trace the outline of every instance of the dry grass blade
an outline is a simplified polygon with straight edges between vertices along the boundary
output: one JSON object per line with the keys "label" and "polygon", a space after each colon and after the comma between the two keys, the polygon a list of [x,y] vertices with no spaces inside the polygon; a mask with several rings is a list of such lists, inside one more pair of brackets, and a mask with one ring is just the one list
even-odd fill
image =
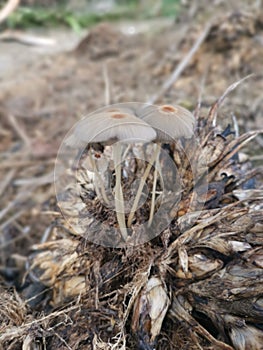
{"label": "dry grass blade", "polygon": [[263,191],[262,189],[260,190],[253,189],[249,190],[234,190],[233,193],[240,201],[250,200],[262,200],[263,198]]}
{"label": "dry grass blade", "polygon": [[16,170],[15,169],[11,169],[7,174],[3,180],[1,181],[0,186],[0,198],[1,196],[6,189],[9,184],[12,180],[16,172]]}
{"label": "dry grass blade", "polygon": [[228,87],[224,93],[220,97],[212,106],[209,112],[208,117],[208,125],[212,125],[214,128],[217,124],[217,113],[219,108],[229,93],[233,91],[238,86],[246,80],[250,78],[255,76],[255,74],[251,74],[239,80]]}
{"label": "dry grass blade", "polygon": [[14,115],[13,115],[9,113],[7,115],[8,120],[10,124],[13,128],[17,134],[25,144],[26,147],[29,147],[31,143],[30,140],[27,135],[25,131],[17,121]]}
{"label": "dry grass blade", "polygon": [[225,148],[219,160],[221,160],[214,168],[213,170],[209,172],[208,179],[209,181],[213,181],[212,180],[216,174],[220,173],[220,170],[224,168],[234,155],[238,153],[239,150],[261,133],[263,133],[263,130],[260,130],[256,131],[252,131],[240,136],[229,143]]}
{"label": "dry grass blade", "polygon": [[193,331],[204,337],[212,344],[213,344],[214,348],[222,350],[235,350],[230,346],[216,339],[203,327],[195,320],[183,306],[179,300],[178,297],[174,297],[172,305],[170,311],[171,316],[176,318],[180,321],[186,322],[191,327]]}
{"label": "dry grass blade", "polygon": [[29,178],[23,179],[16,179],[13,183],[17,186],[27,186],[32,185],[35,187],[45,185],[53,182],[54,180],[54,174],[52,170],[51,172],[42,176]]}
{"label": "dry grass blade", "polygon": [[179,77],[187,66],[194,55],[205,40],[209,32],[212,25],[211,21],[209,24],[207,24],[205,28],[192,47],[188,53],[183,59],[173,72],[172,74],[167,81],[165,81],[162,87],[159,92],[148,100],[148,103],[153,104],[155,104],[171,87]]}
{"label": "dry grass blade", "polygon": [[[22,160],[18,160],[15,158],[14,160],[2,161],[0,164],[0,171],[1,169],[16,168],[24,168],[28,166],[32,166],[37,164],[35,163],[43,164],[43,163],[47,165],[50,164],[54,165],[53,164],[55,163],[55,159],[51,159],[43,160],[44,159],[38,160],[39,159],[31,160],[26,160],[28,159]],[[21,156],[23,156],[22,154]]]}
{"label": "dry grass blade", "polygon": [[67,315],[67,313],[79,309],[79,305],[75,305],[60,311],[57,311],[50,314],[51,315],[44,316],[36,320],[30,322],[26,322],[19,326],[9,327],[5,330],[6,329],[3,329],[0,335],[0,343],[8,340],[12,340],[16,338],[25,337],[28,333],[33,325],[44,323],[53,319],[61,315]]}
{"label": "dry grass blade", "polygon": [[164,252],[163,256],[164,260],[169,259],[170,256],[174,254],[178,247],[182,246],[180,245],[188,244],[192,239],[197,240],[198,238],[198,234],[201,234],[204,228],[213,224],[214,224],[222,219],[227,217],[233,215],[231,209],[233,209],[239,205],[238,201],[237,203],[233,203],[225,207],[220,210],[215,214],[205,218],[199,223],[195,225],[191,228],[188,230],[184,232],[175,240],[171,243],[166,252]]}
{"label": "dry grass blade", "polygon": [[27,33],[21,31],[11,30],[6,30],[6,31],[0,34],[0,41],[3,40],[8,40],[17,41],[21,43],[26,45],[39,46],[52,46],[56,44],[57,43],[55,39],[51,38],[38,36]]}

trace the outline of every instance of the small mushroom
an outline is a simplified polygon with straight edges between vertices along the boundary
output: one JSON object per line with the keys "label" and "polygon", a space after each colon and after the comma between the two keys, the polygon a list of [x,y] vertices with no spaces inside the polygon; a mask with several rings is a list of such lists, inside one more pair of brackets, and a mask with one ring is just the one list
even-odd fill
{"label": "small mushroom", "polygon": [[188,110],[180,106],[176,105],[177,106],[167,105],[157,106],[151,105],[153,106],[146,107],[141,113],[140,118],[146,122],[150,125],[156,130],[157,136],[157,140],[163,142],[173,142],[177,139],[182,137],[186,138],[190,138],[193,136],[194,130],[195,119],[192,113]]}
{"label": "small mushroom", "polygon": [[99,196],[103,199],[105,204],[109,206],[110,204],[109,200],[107,196],[104,184],[104,181],[101,175],[101,172],[105,173],[108,167],[108,160],[104,157],[97,155],[93,156],[91,149],[89,153],[89,158],[86,159],[83,165],[88,169],[91,169],[92,172],[94,172],[94,186],[98,195]]}
{"label": "small mushroom", "polygon": [[70,137],[70,144],[74,143],[74,139],[77,140],[77,144],[86,144],[101,143],[105,145],[112,145],[113,149],[113,158],[116,177],[115,196],[115,205],[117,218],[122,236],[125,241],[127,238],[127,229],[125,221],[124,208],[124,202],[121,184],[121,172],[122,150],[121,145],[118,141],[122,143],[147,142],[151,141],[156,138],[156,132],[152,127],[142,120],[130,113],[124,112],[120,109],[114,108],[115,111],[95,113],[81,120],[76,126],[74,130],[74,134]]}
{"label": "small mushroom", "polygon": [[[107,168],[107,162],[104,158],[102,162],[93,157],[92,150],[96,149],[95,144],[91,145],[89,143],[88,148],[87,146],[87,142],[80,139],[76,137],[75,130],[74,131],[71,135],[67,137],[65,141],[65,145],[73,148],[82,150],[86,148],[87,147],[88,153],[88,158],[83,165],[86,168],[90,171],[94,172],[95,176],[94,185],[98,197],[102,198],[105,204],[109,206],[110,204],[109,200],[107,196],[103,180],[100,172],[101,172],[101,163],[103,162],[104,171],[106,170],[105,165]],[[97,143],[96,146],[99,146]]]}
{"label": "small mushroom", "polygon": [[[195,119],[192,113],[186,109],[180,106],[164,105],[160,106],[150,105],[140,111],[138,115],[142,120],[146,122],[154,128],[157,134],[155,150],[154,153],[154,163],[156,163],[154,174],[151,207],[148,224],[148,228],[151,224],[153,219],[155,204],[155,200],[157,176],[157,172],[160,150],[160,143],[168,143],[173,142],[177,139],[182,137],[186,138],[190,138],[193,136],[194,130]],[[142,187],[138,191],[131,211],[128,220],[128,228],[131,224],[141,195],[143,185],[138,187]],[[146,179],[150,171],[151,170],[147,167],[141,180],[142,184]]]}

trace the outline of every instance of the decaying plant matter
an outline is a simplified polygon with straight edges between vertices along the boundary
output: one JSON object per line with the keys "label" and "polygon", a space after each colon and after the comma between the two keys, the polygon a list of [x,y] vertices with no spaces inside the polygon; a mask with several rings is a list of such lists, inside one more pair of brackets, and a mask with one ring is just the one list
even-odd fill
{"label": "decaying plant matter", "polygon": [[[253,168],[248,160],[241,160],[240,149],[260,132],[251,132],[238,136],[231,124],[223,131],[216,121],[217,109],[224,98],[220,98],[212,107],[208,116],[196,111],[196,136],[201,146],[197,149],[192,147],[191,140],[185,140],[186,153],[176,144],[168,150],[173,156],[182,180],[182,194],[179,202],[166,214],[171,220],[170,225],[157,237],[143,245],[129,246],[121,249],[98,246],[87,240],[84,236],[73,233],[67,222],[60,217],[52,226],[48,241],[33,246],[28,262],[22,293],[27,305],[19,297],[8,300],[9,308],[0,308],[0,343],[4,349],[46,349],[190,349],[261,350],[263,342],[263,255],[262,242],[263,224],[262,189],[257,181],[257,175],[262,169]],[[117,219],[107,214],[97,198],[90,196],[87,189],[86,204],[91,212],[105,223]],[[34,321],[25,315],[29,306],[39,313]],[[193,163],[199,180],[205,177],[208,181],[193,185]]]}

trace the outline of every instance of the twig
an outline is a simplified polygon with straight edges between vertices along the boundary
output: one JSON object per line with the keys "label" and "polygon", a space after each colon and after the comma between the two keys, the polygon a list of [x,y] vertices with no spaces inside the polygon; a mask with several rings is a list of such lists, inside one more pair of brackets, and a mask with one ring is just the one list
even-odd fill
{"label": "twig", "polygon": [[0,23],[4,21],[16,8],[19,4],[20,2],[20,0],[9,0],[6,4],[2,9],[0,12]]}
{"label": "twig", "polygon": [[55,226],[51,224],[51,225],[48,226],[45,230],[41,238],[40,244],[41,242],[41,244],[47,242],[48,240],[49,239],[54,227]]}
{"label": "twig", "polygon": [[183,321],[189,324],[194,331],[200,335],[208,340],[211,344],[215,345],[215,348],[219,350],[219,349],[224,350],[234,350],[232,346],[228,345],[217,339],[212,335],[188,313],[178,300],[178,298],[174,297],[173,302],[170,312],[171,316],[174,317],[181,322]]}
{"label": "twig", "polygon": [[210,30],[212,23],[211,21],[205,28],[204,30],[198,38],[188,53],[179,64],[174,71],[167,81],[164,83],[160,91],[148,100],[148,103],[155,104],[160,98],[175,82],[181,74],[188,64],[193,56],[197,51],[206,38]]}
{"label": "twig", "polygon": [[23,189],[22,189],[17,193],[15,198],[4,207],[4,209],[0,210],[0,220],[12,209],[16,207],[17,204],[21,203],[25,203],[32,194],[32,193],[35,189],[35,187],[33,185],[31,189],[30,189],[27,187]]}
{"label": "twig", "polygon": [[5,341],[9,339],[14,339],[23,336],[24,333],[28,333],[28,330],[32,328],[32,326],[39,324],[46,321],[47,320],[51,320],[61,315],[67,315],[67,313],[80,308],[79,305],[75,305],[63,310],[54,312],[35,320],[25,323],[22,324],[24,325],[10,327],[4,332],[1,333],[0,337],[0,341]]}
{"label": "twig", "polygon": [[14,181],[14,185],[19,186],[31,185],[38,186],[49,184],[53,182],[54,180],[54,173],[52,170],[51,172],[42,176],[36,177],[27,178],[23,179],[17,179]]}
{"label": "twig", "polygon": [[257,131],[252,131],[247,133],[236,139],[227,146],[222,157],[222,161],[220,162],[209,172],[207,180],[211,182],[215,175],[219,173],[220,169],[222,169],[233,156],[242,148],[249,142],[262,132],[263,134],[263,130],[259,130]]}
{"label": "twig", "polygon": [[5,209],[0,210],[0,220],[16,205],[16,201],[15,200],[7,204],[4,208]]}
{"label": "twig", "polygon": [[33,46],[52,46],[56,44],[56,40],[52,38],[44,37],[42,37],[26,33],[19,31],[8,30],[0,34],[0,40],[8,40],[17,41],[23,44]]}
{"label": "twig", "polygon": [[259,137],[258,136],[255,140],[262,149],[263,146],[263,140]]}
{"label": "twig", "polygon": [[[2,231],[10,224],[21,216],[22,216],[22,215],[25,211],[24,209],[20,211],[11,216],[11,217],[2,224],[0,226],[0,231]],[[8,244],[10,243],[9,241]]]}
{"label": "twig", "polygon": [[[72,350],[74,349],[72,348],[71,348],[65,340],[66,339],[62,339],[64,338],[62,337],[56,332],[54,332],[54,335],[57,336],[57,337],[63,344],[64,342],[64,346],[65,345],[67,349]],[[52,328],[51,328],[52,330],[54,329]]]}
{"label": "twig", "polygon": [[215,127],[217,122],[217,112],[219,108],[229,93],[231,92],[238,86],[246,80],[250,78],[255,76],[255,74],[250,74],[239,80],[230,85],[214,104],[212,106],[209,112],[208,119],[208,123],[211,123],[213,127]]}
{"label": "twig", "polygon": [[57,217],[61,217],[61,212],[54,211],[50,210],[45,210],[47,211],[41,211],[40,210],[39,215],[51,215]]}
{"label": "twig", "polygon": [[188,230],[184,231],[176,240],[171,243],[168,249],[164,252],[163,257],[163,261],[164,260],[171,256],[175,250],[179,248],[178,247],[182,245],[186,245],[195,235],[195,239],[197,239],[197,232],[200,232],[205,228],[215,223],[220,220],[221,220],[222,217],[227,218],[228,216],[233,214],[231,209],[237,206],[242,202],[240,200],[239,202],[235,202],[228,205],[223,208],[219,211],[213,216],[199,223],[192,227]]}
{"label": "twig", "polygon": [[35,163],[48,164],[52,164],[54,163],[56,159],[54,157],[53,159],[39,160],[19,160],[15,159],[11,161],[8,161],[0,163],[0,170],[10,168],[17,168],[24,167],[32,165],[38,165]]}
{"label": "twig", "polygon": [[239,129],[239,127],[236,116],[233,114],[230,116],[232,117],[233,127],[235,132],[235,136],[236,138],[240,136]]}
{"label": "twig", "polygon": [[255,155],[257,156],[252,156],[248,159],[250,159],[250,161],[254,161],[263,160],[263,155]]}
{"label": "twig", "polygon": [[9,123],[13,128],[19,137],[20,137],[27,147],[29,147],[31,143],[30,140],[26,134],[25,130],[19,125],[15,117],[10,113],[7,114],[7,115]]}
{"label": "twig", "polygon": [[7,174],[6,176],[0,184],[0,198],[2,194],[4,192],[6,188],[12,180],[14,176],[15,172],[15,169],[11,169]]}

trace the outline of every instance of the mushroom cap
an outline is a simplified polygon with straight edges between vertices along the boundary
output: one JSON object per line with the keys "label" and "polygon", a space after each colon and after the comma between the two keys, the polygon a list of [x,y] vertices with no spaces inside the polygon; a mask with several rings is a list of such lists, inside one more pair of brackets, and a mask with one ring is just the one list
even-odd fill
{"label": "mushroom cap", "polygon": [[121,112],[128,113],[140,118],[141,115],[145,109],[145,108],[149,106],[150,105],[142,102],[122,102],[120,103],[114,104],[109,106],[103,107],[99,109],[95,112],[97,114],[103,112]]}
{"label": "mushroom cap", "polygon": [[[117,109],[110,112],[95,113],[88,116],[78,122],[74,130],[73,134],[69,137],[70,141],[75,138],[78,145],[84,143],[88,144],[91,143],[102,143],[109,144],[116,141],[120,141],[129,143],[136,142],[148,142],[154,140],[156,137],[156,132],[149,124],[130,113]],[[73,146],[72,141],[69,145]]]}
{"label": "mushroom cap", "polygon": [[75,134],[73,133],[72,133],[67,137],[66,135],[66,138],[64,140],[65,145],[69,147],[80,149],[82,149],[86,148],[87,144],[87,143],[77,138]]}
{"label": "mushroom cap", "polygon": [[135,115],[135,114],[132,108],[130,108],[131,103],[119,103],[121,104],[117,104],[109,106],[108,106],[101,108],[97,111],[94,113],[98,114],[103,113],[111,113],[115,112],[132,114]]}
{"label": "mushroom cap", "polygon": [[164,105],[160,106],[150,105],[141,110],[140,118],[144,121],[150,125],[156,130],[157,136],[157,140],[162,141],[170,141],[173,139],[182,138],[180,137],[191,138],[194,133],[194,129],[195,119],[192,113],[188,110],[180,106]]}

